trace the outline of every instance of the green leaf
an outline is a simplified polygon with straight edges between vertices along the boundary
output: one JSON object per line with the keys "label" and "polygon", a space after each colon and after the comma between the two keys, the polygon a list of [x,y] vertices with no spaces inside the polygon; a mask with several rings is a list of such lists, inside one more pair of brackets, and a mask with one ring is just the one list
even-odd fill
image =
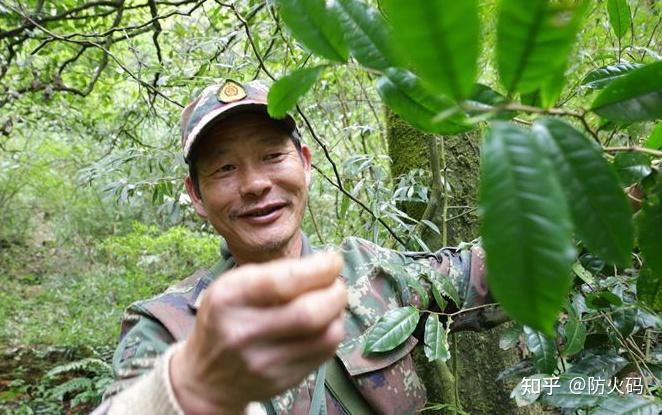
{"label": "green leaf", "polygon": [[625,267],[630,263],[634,234],[630,207],[616,176],[603,156],[600,148],[572,126],[558,119],[543,119],[535,123],[533,132],[541,147],[545,149],[552,160],[560,182],[564,184],[563,188],[578,236],[592,252],[604,259]]}
{"label": "green leaf", "polygon": [[508,91],[524,93],[532,92],[540,88],[546,80],[563,70],[588,3],[587,1],[564,0],[560,1],[546,0],[501,0],[497,26],[497,64],[502,83]]}
{"label": "green leaf", "polygon": [[383,352],[392,350],[404,342],[413,332],[419,320],[419,312],[414,306],[408,306],[392,309],[380,318],[369,330],[366,336],[365,353]]}
{"label": "green leaf", "polygon": [[585,269],[594,274],[600,273],[604,269],[605,265],[606,265],[604,261],[589,252],[586,252],[581,255],[579,259],[581,264]]}
{"label": "green leaf", "polygon": [[662,400],[649,397],[650,396],[641,396],[634,394],[619,395],[611,396],[601,402],[599,407],[592,411],[589,415],[658,415],[662,410]]}
{"label": "green leaf", "polygon": [[481,234],[487,255],[488,281],[491,291],[509,315],[518,321],[551,336],[558,312],[565,301],[570,284],[570,271],[575,255],[571,234],[572,227],[564,196],[545,153],[540,147],[529,131],[503,121],[493,123],[483,142],[481,170],[479,210],[482,218]]}
{"label": "green leaf", "polygon": [[639,236],[638,238],[639,246],[645,265],[652,271],[652,275],[662,278],[662,240],[659,233],[662,228],[662,183],[658,183],[657,188],[646,198],[637,221]]}
{"label": "green leaf", "polygon": [[590,89],[601,89],[605,87],[614,80],[622,77],[633,70],[644,65],[624,62],[613,65],[604,66],[590,71],[583,79],[580,84],[582,87]]}
{"label": "green leaf", "polygon": [[383,0],[393,29],[393,35],[396,41],[401,47],[401,51],[410,61],[415,71],[433,91],[450,96],[458,100],[471,95],[476,75],[479,50],[479,21],[477,0],[409,0],[405,6],[401,0]]}
{"label": "green leaf", "polygon": [[434,232],[438,235],[441,235],[441,232],[436,224],[428,220],[422,218],[421,223],[425,225]]}
{"label": "green leaf", "polygon": [[429,279],[433,286],[440,294],[452,300],[457,307],[461,307],[461,303],[459,295],[456,288],[453,284],[448,277],[440,273],[434,273]]}
{"label": "green leaf", "polygon": [[637,315],[637,311],[634,307],[625,305],[625,306],[617,308],[612,314],[612,318],[615,326],[621,334],[625,337],[629,336],[633,332],[635,325],[635,320]]}
{"label": "green leaf", "polygon": [[433,296],[440,310],[445,310],[447,305],[447,301],[446,300],[441,293],[439,289],[438,284],[433,283],[432,288]]}
{"label": "green leaf", "polygon": [[[477,82],[475,86],[474,92],[470,99],[466,101],[468,104],[473,105],[482,110],[506,104],[508,100],[506,97],[488,86]],[[515,111],[502,111],[496,114],[495,118],[505,120],[514,118],[517,114]],[[470,116],[479,116],[484,111],[469,111]]]}
{"label": "green leaf", "polygon": [[628,186],[634,183],[640,182],[644,178],[649,175],[652,171],[648,157],[645,154],[632,152],[621,152],[623,153],[618,153],[614,159],[614,166],[624,186]]}
{"label": "green leaf", "polygon": [[[587,375],[579,374],[574,375],[566,373],[559,376],[558,387],[553,390],[553,393],[543,395],[542,401],[546,404],[562,408],[583,408],[593,406],[605,399],[605,394],[599,394],[599,390],[593,390],[591,378]],[[607,379],[604,379],[606,384]]]}
{"label": "green leaf", "polygon": [[592,292],[586,296],[586,305],[591,308],[595,309],[608,308],[613,305],[616,306],[622,306],[622,300],[616,295],[608,291],[599,291],[597,292]]}
{"label": "green leaf", "polygon": [[527,326],[524,326],[524,335],[526,346],[533,355],[534,364],[539,373],[551,374],[556,370],[557,364],[556,347],[554,339],[546,336],[542,333]]}
{"label": "green leaf", "polygon": [[662,149],[662,123],[658,123],[652,131],[650,135],[646,141],[643,147],[654,149]]}
{"label": "green leaf", "polygon": [[516,378],[520,378],[528,376],[535,374],[535,369],[532,363],[529,359],[524,359],[507,368],[502,370],[498,375],[496,379],[497,381],[501,381]]}
{"label": "green leaf", "polygon": [[448,360],[450,357],[449,347],[447,337],[447,332],[443,325],[439,321],[438,314],[430,314],[427,319],[425,326],[424,341],[425,345],[424,352],[429,361],[439,360],[444,361]]}
{"label": "green leaf", "polygon": [[[451,135],[469,131],[472,127],[467,118],[453,102],[446,98],[433,95],[424,90],[418,78],[413,74],[405,70],[394,68],[390,68],[385,71],[385,75],[379,78],[377,82],[377,89],[385,104],[397,114],[414,127],[427,132],[444,135]],[[436,120],[438,115],[447,111],[455,113],[444,120]]]}
{"label": "green leaf", "polygon": [[522,331],[522,326],[516,324],[504,331],[501,335],[499,339],[499,345],[500,349],[505,350],[510,349],[518,345]]}
{"label": "green leaf", "polygon": [[531,382],[541,382],[548,376],[544,374],[536,374],[522,379],[511,392],[510,398],[515,400],[518,407],[521,407],[529,405],[536,401],[539,397],[541,392],[540,388],[535,388],[531,387]]}
{"label": "green leaf", "polygon": [[657,150],[662,149],[662,123],[658,123],[655,127],[646,141],[644,147],[648,148],[652,148],[653,150]]}
{"label": "green leaf", "polygon": [[541,105],[544,108],[549,108],[554,107],[562,92],[566,77],[565,72],[566,68],[564,64],[542,83],[539,93]]}
{"label": "green leaf", "polygon": [[378,70],[384,70],[389,67],[397,66],[398,58],[392,47],[390,40],[389,28],[379,12],[362,2],[355,0],[336,0],[334,6],[338,12],[341,24],[352,56],[363,66]]}
{"label": "green leaf", "polygon": [[587,332],[583,323],[578,318],[576,314],[573,312],[569,313],[567,322],[565,324],[565,346],[562,353],[566,356],[569,356],[577,353],[583,350]]}
{"label": "green leaf", "polygon": [[626,34],[630,26],[631,21],[630,8],[626,0],[607,0],[607,9],[611,26],[617,38],[620,39]]}
{"label": "green leaf", "polygon": [[618,121],[633,121],[652,120],[662,117],[662,61],[657,61],[634,70],[610,83],[593,101],[592,110],[603,118]]}
{"label": "green leaf", "polygon": [[290,110],[296,106],[299,99],[305,95],[312,87],[318,79],[326,66],[322,65],[317,67],[298,69],[283,77],[274,83],[270,89],[268,95],[268,112],[270,116],[277,119],[284,118]]}
{"label": "green leaf", "polygon": [[295,37],[314,53],[329,60],[343,63],[347,61],[348,55],[348,47],[345,41],[338,17],[333,9],[327,9],[325,0],[276,0],[282,19]]}
{"label": "green leaf", "polygon": [[572,269],[575,274],[576,275],[586,283],[590,285],[594,284],[595,280],[593,276],[589,271],[585,269],[583,265],[578,261],[573,264]]}
{"label": "green leaf", "polygon": [[659,233],[662,228],[662,184],[658,183],[657,187],[648,196],[643,204],[640,214],[637,221],[638,229],[638,243],[644,262],[644,268],[642,269],[637,281],[637,298],[657,311],[662,311],[662,254],[662,240]]}
{"label": "green leaf", "polygon": [[612,352],[606,354],[590,355],[579,361],[566,372],[568,374],[579,374],[587,376],[606,380],[610,379],[628,364],[627,360],[620,356]]}
{"label": "green leaf", "polygon": [[414,290],[417,294],[421,302],[421,307],[425,309],[429,306],[429,296],[427,292],[420,282],[416,278],[410,277],[405,279],[408,286]]}

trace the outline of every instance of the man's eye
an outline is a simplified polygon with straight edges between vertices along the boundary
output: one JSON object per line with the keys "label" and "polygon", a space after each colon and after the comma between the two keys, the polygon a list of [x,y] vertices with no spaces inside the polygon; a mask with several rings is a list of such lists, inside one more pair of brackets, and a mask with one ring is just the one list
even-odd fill
{"label": "man's eye", "polygon": [[219,172],[223,172],[223,173],[232,171],[233,169],[234,171],[235,166],[227,164],[222,166],[218,169]]}
{"label": "man's eye", "polygon": [[265,160],[276,160],[280,158],[284,153],[270,153],[265,156]]}

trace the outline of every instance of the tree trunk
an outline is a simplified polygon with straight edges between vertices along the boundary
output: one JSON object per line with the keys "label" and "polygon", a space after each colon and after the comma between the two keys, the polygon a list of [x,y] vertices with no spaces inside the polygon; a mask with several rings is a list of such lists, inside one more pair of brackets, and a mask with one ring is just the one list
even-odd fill
{"label": "tree trunk", "polygon": [[[446,240],[430,230],[423,231],[424,242],[432,249],[455,245],[462,241],[469,241],[478,236],[477,198],[479,157],[479,134],[474,132],[458,136],[441,139],[423,133],[411,127],[396,115],[387,110],[387,136],[390,156],[392,160],[391,175],[396,178],[412,170],[421,168],[433,172],[431,182],[443,183],[449,191],[431,197],[430,204],[414,203],[404,204],[401,208],[412,217],[419,219],[425,215],[446,232]],[[421,346],[413,353],[417,369],[428,389],[428,404],[448,404],[460,408],[473,415],[514,414],[544,414],[539,404],[518,409],[509,395],[516,382],[497,382],[496,378],[502,370],[520,361],[519,351],[515,349],[504,351],[498,347],[499,337],[510,323],[482,333],[465,332],[453,334],[450,340],[452,358],[447,363],[428,363]],[[456,413],[452,411],[426,411],[423,413]],[[440,157],[436,166],[434,155]],[[434,177],[435,167],[440,175]],[[435,187],[434,183],[429,183],[431,190]]]}

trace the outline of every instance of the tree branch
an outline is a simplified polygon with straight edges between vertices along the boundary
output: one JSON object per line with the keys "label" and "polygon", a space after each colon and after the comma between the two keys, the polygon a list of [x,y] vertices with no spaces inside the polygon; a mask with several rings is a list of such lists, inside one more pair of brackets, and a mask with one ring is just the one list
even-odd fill
{"label": "tree branch", "polygon": [[651,155],[658,157],[662,157],[662,151],[643,147],[635,146],[616,146],[612,147],[604,147],[603,150],[608,153],[623,152],[638,152]]}

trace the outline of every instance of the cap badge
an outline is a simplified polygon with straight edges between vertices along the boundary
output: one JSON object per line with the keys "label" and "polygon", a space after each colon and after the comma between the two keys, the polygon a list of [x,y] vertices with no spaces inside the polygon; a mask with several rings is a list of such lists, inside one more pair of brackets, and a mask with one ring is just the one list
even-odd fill
{"label": "cap badge", "polygon": [[224,85],[219,89],[217,96],[218,100],[223,103],[229,103],[241,100],[247,96],[246,92],[242,86],[237,83],[233,81],[226,81]]}

